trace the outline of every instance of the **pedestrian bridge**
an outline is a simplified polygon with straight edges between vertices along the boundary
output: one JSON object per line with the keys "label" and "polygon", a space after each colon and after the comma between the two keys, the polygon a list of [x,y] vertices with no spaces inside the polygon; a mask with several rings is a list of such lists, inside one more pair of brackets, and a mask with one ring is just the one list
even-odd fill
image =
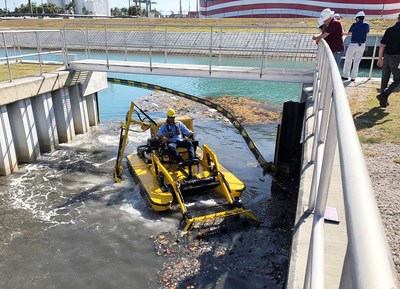
{"label": "pedestrian bridge", "polygon": [[297,83],[311,83],[313,79],[313,70],[301,69],[267,68],[228,66],[181,64],[157,63],[107,60],[87,59],[69,62],[68,67],[73,70],[92,71],[114,72],[138,74],[145,74],[171,76],[182,76],[187,77],[210,78],[235,79],[244,80],[254,80]]}
{"label": "pedestrian bridge", "polygon": [[[311,83],[312,88],[308,90],[306,105],[307,109],[303,134],[303,155],[301,180],[287,288],[306,288],[321,289],[325,288],[360,289],[399,288],[390,252],[355,128],[344,87],[332,54],[324,39],[319,45],[308,48],[310,35],[302,33],[286,34],[278,39],[268,27],[247,28],[243,27],[201,27],[200,32],[169,32],[167,28],[155,26],[128,28],[104,26],[96,29],[81,28],[45,31],[0,32],[3,42],[4,56],[1,61],[6,62],[10,79],[12,83],[12,61],[21,61],[24,57],[17,51],[22,47],[28,48],[37,47],[37,53],[32,53],[28,61],[37,63],[41,74],[43,64],[52,62],[55,56],[60,57],[65,68],[77,70],[169,75],[179,76],[232,78]],[[273,56],[299,61],[312,58],[313,68],[277,68],[268,65]],[[255,67],[228,66],[220,65],[222,59],[239,52],[244,56],[259,59]],[[206,64],[200,65],[168,63],[169,56],[179,51],[185,55],[201,55],[207,60]],[[69,117],[82,117],[82,108],[88,102],[78,95],[80,90],[74,85],[77,96]],[[339,226],[325,223],[326,209],[332,206],[340,212],[341,220]],[[14,112],[22,111],[19,103],[23,101],[25,108],[31,106],[25,99],[21,100],[15,95],[15,106],[0,102],[2,121],[8,108],[14,108]],[[48,108],[52,98],[63,100],[69,98],[67,90],[56,96],[46,96],[44,101],[40,100],[41,107]],[[134,61],[134,54],[146,51],[147,61]],[[84,52],[84,59],[73,59],[73,51]],[[95,113],[96,100],[91,90],[91,110]],[[162,55],[165,61],[153,61],[156,55]],[[34,99],[41,88],[31,93]],[[64,102],[59,105],[61,115],[64,107]],[[193,29],[185,26],[186,31]],[[53,59],[44,59],[51,55]],[[87,125],[81,130],[86,131]]]}

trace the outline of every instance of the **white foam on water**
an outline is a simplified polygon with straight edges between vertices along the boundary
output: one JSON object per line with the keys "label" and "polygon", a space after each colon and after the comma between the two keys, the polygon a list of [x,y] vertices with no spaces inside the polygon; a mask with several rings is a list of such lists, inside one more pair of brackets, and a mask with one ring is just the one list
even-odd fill
{"label": "white foam on water", "polygon": [[[125,218],[126,217],[132,220],[139,221],[141,222],[143,226],[150,230],[154,232],[160,232],[174,228],[178,224],[179,220],[172,217],[171,218],[161,217],[158,213],[151,214],[152,218],[147,218],[143,215],[141,210],[134,208],[131,203],[128,202],[123,204],[118,209],[126,214]],[[138,200],[138,202],[145,202],[143,206],[151,206],[147,202],[147,200]],[[142,198],[142,196],[138,196],[138,198]]]}
{"label": "white foam on water", "polygon": [[131,204],[125,203],[119,207],[120,210],[129,214],[130,216],[144,220],[143,216],[142,218],[142,213],[138,210],[134,208],[133,208]]}
{"label": "white foam on water", "polygon": [[98,167],[104,166],[111,162],[112,163],[116,161],[117,157],[113,157],[103,162],[99,163],[93,163],[93,166]]}

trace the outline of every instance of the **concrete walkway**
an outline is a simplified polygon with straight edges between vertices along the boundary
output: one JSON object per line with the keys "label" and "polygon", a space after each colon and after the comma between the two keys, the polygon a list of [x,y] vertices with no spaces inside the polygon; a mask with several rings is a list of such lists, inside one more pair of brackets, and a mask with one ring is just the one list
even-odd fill
{"label": "concrete walkway", "polygon": [[[287,289],[297,288],[303,288],[304,284],[310,240],[314,215],[305,212],[308,206],[309,198],[311,187],[314,164],[310,162],[314,138],[312,132],[314,118],[312,115],[312,104],[308,99],[306,114],[305,134],[304,138],[303,151],[302,170],[296,216],[293,237],[292,248]],[[346,222],[341,181],[339,155],[336,148],[335,160],[332,171],[327,206],[337,210],[339,218],[339,223],[325,221],[324,232],[325,244],[325,288],[339,288],[341,275],[347,243]]]}

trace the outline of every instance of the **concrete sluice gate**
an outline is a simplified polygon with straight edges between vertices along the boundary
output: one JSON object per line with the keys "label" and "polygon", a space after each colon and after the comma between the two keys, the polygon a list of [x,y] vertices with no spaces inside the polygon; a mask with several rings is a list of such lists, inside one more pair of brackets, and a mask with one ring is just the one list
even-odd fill
{"label": "concrete sluice gate", "polygon": [[86,133],[90,126],[96,126],[99,122],[97,92],[107,87],[106,73],[95,72],[85,73],[79,72],[59,71],[46,74],[40,77],[35,77],[20,79],[0,85],[0,175],[7,175],[17,170],[19,164],[32,162],[40,157],[40,153],[49,152],[57,148],[59,143],[69,142],[78,134]]}

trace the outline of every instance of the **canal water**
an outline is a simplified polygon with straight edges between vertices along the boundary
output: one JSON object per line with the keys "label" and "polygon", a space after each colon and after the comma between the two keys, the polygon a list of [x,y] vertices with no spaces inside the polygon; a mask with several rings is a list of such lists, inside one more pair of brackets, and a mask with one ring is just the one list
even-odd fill
{"label": "canal water", "polygon": [[[99,100],[101,124],[84,135],[79,135],[70,143],[60,145],[59,149],[51,153],[42,155],[41,159],[34,163],[21,166],[19,171],[10,176],[0,178],[0,288],[9,289],[53,288],[58,289],[83,288],[87,289],[116,288],[160,288],[158,274],[162,267],[163,259],[156,254],[150,237],[176,228],[178,220],[176,215],[160,215],[152,211],[127,169],[122,183],[114,183],[112,173],[116,158],[119,139],[119,122],[124,120],[130,102],[151,92],[141,89],[109,83],[109,88],[99,93]],[[194,126],[200,143],[207,143],[216,151],[220,161],[246,183],[249,194],[245,194],[244,202],[248,202],[250,207],[256,205],[251,201],[271,197],[271,177],[262,175],[262,170],[240,136],[232,127],[218,121],[198,118]],[[109,74],[113,77],[119,77],[148,82],[169,87],[199,96],[212,96],[229,95],[252,98],[280,104],[288,100],[298,100],[301,86],[275,83],[199,79]],[[245,127],[268,162],[273,160],[277,123]],[[147,134],[131,133],[126,152],[135,151],[136,146],[145,142]],[[267,288],[282,288],[282,283],[272,287]]]}

